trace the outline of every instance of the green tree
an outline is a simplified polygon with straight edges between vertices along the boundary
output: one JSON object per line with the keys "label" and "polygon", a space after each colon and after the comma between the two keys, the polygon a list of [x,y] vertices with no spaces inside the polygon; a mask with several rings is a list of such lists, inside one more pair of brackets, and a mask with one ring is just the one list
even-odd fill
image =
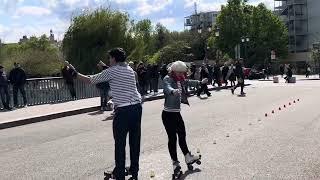
{"label": "green tree", "polygon": [[65,35],[63,42],[63,52],[66,58],[71,62],[78,66],[79,70],[88,73],[92,73],[92,71],[96,70],[96,63],[100,60],[106,59],[107,54],[107,50],[116,47],[123,47],[127,52],[131,52],[133,47],[132,45],[133,39],[131,32],[132,32],[132,22],[130,25],[129,16],[126,14],[118,11],[114,11],[110,9],[99,8],[93,12],[87,12],[73,18],[72,22]]}
{"label": "green tree", "polygon": [[[258,7],[247,5],[245,0],[229,0],[227,6],[222,6],[221,13],[217,19],[217,27],[219,28],[220,36],[214,39],[214,42],[219,49],[233,57],[235,56],[234,47],[240,43],[242,47],[241,56],[244,57],[245,47],[247,48],[248,60],[246,60],[246,64],[252,64],[264,62],[266,59],[270,59],[270,54],[271,50],[275,50],[277,52],[277,56],[286,57],[287,53],[288,35],[286,27],[281,21],[278,16],[274,15],[272,11],[268,10],[264,4],[259,4]],[[250,42],[245,44],[241,44],[241,39],[244,37],[250,37]]]}
{"label": "green tree", "polygon": [[181,61],[190,61],[194,60],[193,57],[194,56],[188,53],[188,52],[190,48],[187,43],[183,42],[176,42],[166,46],[161,49],[156,53],[154,55],[151,61],[155,63],[161,64],[165,63],[166,64],[176,61],[180,60]]}
{"label": "green tree", "polygon": [[50,76],[59,73],[61,69],[62,63],[60,52],[57,46],[51,44],[48,38],[44,34],[40,37],[30,37],[30,39],[20,44],[9,44],[2,47],[3,64],[6,68],[8,70],[12,69],[14,62],[19,62],[29,76]]}

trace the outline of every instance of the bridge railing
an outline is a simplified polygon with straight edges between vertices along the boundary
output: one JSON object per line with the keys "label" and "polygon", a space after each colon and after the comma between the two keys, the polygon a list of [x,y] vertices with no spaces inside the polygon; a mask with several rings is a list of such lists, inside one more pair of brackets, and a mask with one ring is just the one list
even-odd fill
{"label": "bridge railing", "polygon": [[[49,78],[38,78],[28,79],[25,88],[28,106],[39,105],[43,104],[58,103],[68,101],[72,99],[70,92],[63,78],[61,77],[51,77]],[[78,80],[74,80],[74,86],[76,91],[76,95],[77,99],[83,99],[87,98],[98,97],[100,93],[99,92],[95,85],[82,82]],[[10,101],[11,107],[13,104],[13,92],[11,84],[9,87]],[[18,104],[21,106],[23,103],[23,99],[19,91],[18,96]],[[0,103],[0,107],[3,107],[2,103]]]}

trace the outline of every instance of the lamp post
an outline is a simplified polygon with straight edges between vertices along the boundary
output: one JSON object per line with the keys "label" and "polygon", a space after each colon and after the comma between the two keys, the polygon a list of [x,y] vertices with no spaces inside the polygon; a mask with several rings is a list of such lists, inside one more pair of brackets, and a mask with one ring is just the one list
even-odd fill
{"label": "lamp post", "polygon": [[[219,38],[220,34],[219,29],[217,26],[215,29],[215,37],[218,38]],[[217,63],[219,63],[219,60],[220,56],[219,58],[220,52],[219,54],[219,50],[217,47],[216,51]]]}
{"label": "lamp post", "polygon": [[248,37],[243,37],[242,36],[241,41],[244,45],[245,49],[245,60],[246,62],[248,58],[247,45],[250,41],[250,38]]}

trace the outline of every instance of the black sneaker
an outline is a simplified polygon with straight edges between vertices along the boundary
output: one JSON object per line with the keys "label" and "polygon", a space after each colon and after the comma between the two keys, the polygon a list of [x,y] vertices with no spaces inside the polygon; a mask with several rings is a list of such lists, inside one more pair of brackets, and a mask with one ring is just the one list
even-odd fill
{"label": "black sneaker", "polygon": [[231,88],[231,91],[234,96],[234,88]]}

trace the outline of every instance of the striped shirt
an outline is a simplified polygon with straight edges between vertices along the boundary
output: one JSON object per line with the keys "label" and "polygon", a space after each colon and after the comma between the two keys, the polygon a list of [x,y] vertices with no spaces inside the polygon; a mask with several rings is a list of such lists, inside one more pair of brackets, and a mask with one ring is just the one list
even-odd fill
{"label": "striped shirt", "polygon": [[103,82],[109,82],[113,100],[115,107],[120,106],[122,106],[129,103],[141,103],[141,96],[137,89],[136,82],[135,74],[133,69],[130,66],[126,65],[115,65],[105,70],[98,74],[91,76],[90,79],[91,83],[95,84]]}

